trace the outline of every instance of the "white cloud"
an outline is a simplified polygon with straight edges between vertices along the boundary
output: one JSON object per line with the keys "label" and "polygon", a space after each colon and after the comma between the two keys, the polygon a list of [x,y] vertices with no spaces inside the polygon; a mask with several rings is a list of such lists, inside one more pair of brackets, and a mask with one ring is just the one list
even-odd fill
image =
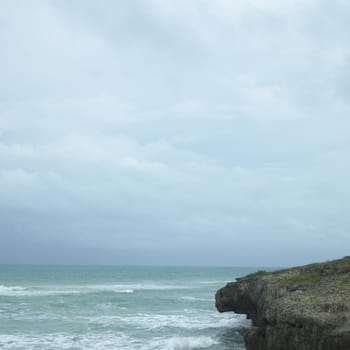
{"label": "white cloud", "polygon": [[33,155],[33,149],[31,146],[27,146],[19,144],[5,145],[7,144],[0,144],[0,157],[10,157],[8,156],[15,157],[29,157]]}
{"label": "white cloud", "polygon": [[52,1],[26,2],[21,1],[16,4],[6,6],[2,10],[2,34],[0,38],[3,49],[3,54],[0,59],[0,63],[3,68],[2,77],[9,94],[27,99],[31,97],[57,95],[64,93],[77,93],[91,90],[92,86],[99,83],[105,75],[104,68],[108,66],[110,75],[118,76],[118,63],[112,49],[102,37],[94,34],[85,27],[71,21],[64,12],[57,9]]}
{"label": "white cloud", "polygon": [[18,186],[18,185],[22,185],[31,187],[36,185],[37,183],[37,174],[24,171],[23,169],[13,169],[11,170],[2,170],[0,174],[1,178],[1,183],[3,188],[8,188],[10,185],[11,189],[12,189]]}
{"label": "white cloud", "polygon": [[[179,248],[196,240],[203,245],[203,251],[218,250],[213,260],[221,261],[220,254],[231,256],[231,246],[242,252],[247,248],[256,257],[263,248],[269,250],[269,262],[263,257],[255,262],[282,264],[301,253],[301,259],[342,254],[350,224],[347,218],[349,186],[349,101],[347,72],[349,60],[348,26],[341,2],[301,1],[145,1],[137,4],[107,1],[102,4],[86,1],[68,2],[42,1],[2,2],[0,14],[2,22],[0,68],[3,83],[0,88],[0,200],[2,228],[16,235],[22,230],[29,238],[44,239],[49,231],[53,243],[71,242],[103,247],[126,246],[129,251],[144,249],[144,261],[151,253],[164,251],[162,263],[173,246]],[[303,246],[295,240],[295,235],[308,237]],[[312,237],[321,237],[316,246],[312,245]],[[56,229],[55,214],[63,224]],[[163,249],[170,239],[169,250]]]}

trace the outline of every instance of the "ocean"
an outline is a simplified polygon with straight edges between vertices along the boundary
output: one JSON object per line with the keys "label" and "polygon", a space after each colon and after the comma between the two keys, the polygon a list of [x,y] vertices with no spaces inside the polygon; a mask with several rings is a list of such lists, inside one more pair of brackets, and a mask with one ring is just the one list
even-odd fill
{"label": "ocean", "polygon": [[241,333],[251,324],[244,316],[231,313],[220,314],[216,311],[214,297],[216,290],[238,277],[256,270],[252,268],[163,267],[82,266],[15,266],[1,265],[0,270],[0,349],[14,349],[74,350],[82,349],[183,350],[197,349],[218,350],[238,350],[245,349]]}

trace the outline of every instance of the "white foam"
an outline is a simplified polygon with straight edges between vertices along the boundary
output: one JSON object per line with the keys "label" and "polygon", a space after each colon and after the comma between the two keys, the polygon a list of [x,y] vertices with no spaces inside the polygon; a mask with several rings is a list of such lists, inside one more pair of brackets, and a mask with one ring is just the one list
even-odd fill
{"label": "white foam", "polygon": [[123,290],[115,290],[116,293],[129,294],[134,293],[134,290],[132,289],[123,289],[125,290],[121,289]]}
{"label": "white foam", "polygon": [[191,287],[183,285],[162,284],[150,283],[141,283],[137,284],[115,284],[93,285],[54,285],[42,287],[38,286],[29,287],[27,288],[19,286],[8,286],[0,285],[0,295],[7,296],[41,296],[60,295],[81,294],[85,294],[103,292],[112,292],[126,294],[131,294],[137,291],[145,291],[168,290],[174,290],[191,288]]}
{"label": "white foam", "polygon": [[33,289],[21,287],[12,287],[0,286],[0,295],[5,296],[42,296],[59,295],[80,294],[81,292],[82,291],[72,290],[55,290],[37,289]]}
{"label": "white foam", "polygon": [[17,286],[10,286],[0,285],[0,295],[9,296],[15,295],[19,293],[22,293],[27,290],[26,289],[25,287]]}
{"label": "white foam", "polygon": [[59,286],[52,286],[48,289],[50,287],[42,288],[38,287],[26,288],[18,286],[8,286],[0,285],[0,295],[7,296],[41,296],[62,295],[85,294],[106,291],[118,293],[129,294],[134,293],[134,289],[128,288],[119,288],[119,286],[86,286],[88,287],[80,286],[66,286],[63,288]]}
{"label": "white foam", "polygon": [[198,330],[220,328],[232,328],[244,326],[248,326],[249,323],[243,315],[234,315],[234,317],[227,315],[222,315],[215,312],[211,313],[205,313],[201,315],[188,313],[186,314],[178,314],[174,315],[168,314],[152,314],[142,313],[125,315],[121,316],[117,315],[111,315],[95,316],[86,318],[86,322],[89,322],[106,325],[121,325],[123,324],[132,327],[148,330],[154,330],[168,328],[174,328]]}
{"label": "white foam", "polygon": [[154,341],[149,349],[153,349],[157,348],[169,350],[185,350],[204,349],[220,343],[211,337],[205,336],[200,336],[198,337],[172,337],[167,339],[163,339],[158,341]]}
{"label": "white foam", "polygon": [[135,346],[136,341],[122,333],[85,334],[81,337],[63,333],[50,333],[52,334],[28,335],[30,334],[16,335],[12,335],[0,334],[0,348],[3,350],[27,349],[25,350],[46,349],[80,349],[78,350],[87,349],[117,349],[134,350],[139,347]]}
{"label": "white foam", "polygon": [[188,296],[183,296],[181,297],[180,298],[180,299],[190,301],[208,301],[213,302],[213,298],[203,298]]}
{"label": "white foam", "polygon": [[14,335],[0,334],[0,345],[1,349],[6,350],[24,349],[28,350],[41,349],[78,349],[80,350],[87,349],[98,350],[104,349],[145,350],[186,350],[205,349],[220,343],[213,338],[208,336],[190,337],[155,338],[141,342],[124,334],[119,332],[115,333],[110,332],[101,334],[85,334],[82,336],[75,336],[71,334],[61,333],[41,334],[36,335],[32,334]]}
{"label": "white foam", "polygon": [[136,284],[115,284],[93,285],[89,285],[85,286],[85,289],[92,292],[93,291],[109,291],[130,290],[147,290],[151,291],[158,290],[173,290],[193,288],[192,286],[180,285],[165,284],[149,283],[138,283]]}

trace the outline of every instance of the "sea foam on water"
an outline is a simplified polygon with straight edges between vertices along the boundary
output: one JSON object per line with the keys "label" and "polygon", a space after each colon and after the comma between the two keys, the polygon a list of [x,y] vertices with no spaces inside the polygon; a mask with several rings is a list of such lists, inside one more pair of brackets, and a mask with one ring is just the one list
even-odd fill
{"label": "sea foam on water", "polygon": [[243,349],[243,342],[240,330],[250,324],[243,316],[231,314],[219,314],[214,307],[214,295],[216,290],[241,272],[226,268],[212,268],[110,267],[57,267],[51,266],[29,267],[0,266],[0,330],[0,348],[6,350],[24,349],[28,350],[41,349],[50,350],[65,349],[166,350],[186,350],[199,349],[216,350]]}

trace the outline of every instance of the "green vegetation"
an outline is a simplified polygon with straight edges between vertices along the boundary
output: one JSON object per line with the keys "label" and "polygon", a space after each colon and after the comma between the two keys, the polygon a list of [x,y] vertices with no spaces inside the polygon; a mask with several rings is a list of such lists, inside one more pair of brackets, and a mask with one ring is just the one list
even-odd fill
{"label": "green vegetation", "polygon": [[283,278],[281,281],[281,283],[286,284],[293,284],[306,283],[310,283],[315,282],[320,279],[320,272],[318,271],[314,271],[310,272],[300,272],[299,274]]}
{"label": "green vegetation", "polygon": [[339,261],[342,263],[346,266],[350,267],[350,256],[347,256],[345,257]]}
{"label": "green vegetation", "polygon": [[302,269],[300,267],[294,268],[284,268],[284,269],[268,271],[264,270],[259,270],[255,272],[249,274],[241,278],[257,278],[267,276],[272,276],[281,275],[278,281],[283,284],[299,284],[316,282],[323,276],[344,273],[350,272],[350,256],[346,257],[324,263],[316,263],[310,264],[306,266]]}
{"label": "green vegetation", "polygon": [[253,273],[251,273],[245,276],[245,277],[250,278],[259,277],[261,276],[270,274],[272,272],[269,272],[265,270],[259,270]]}

